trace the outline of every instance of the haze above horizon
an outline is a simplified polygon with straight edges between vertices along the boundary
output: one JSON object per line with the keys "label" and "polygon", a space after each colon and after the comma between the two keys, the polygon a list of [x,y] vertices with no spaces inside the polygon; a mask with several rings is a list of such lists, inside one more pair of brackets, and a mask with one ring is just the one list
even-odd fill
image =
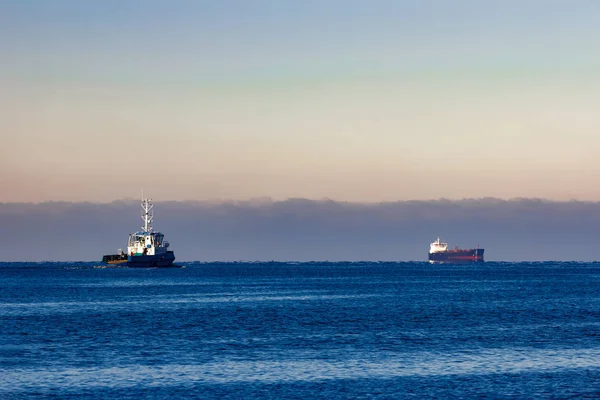
{"label": "haze above horizon", "polygon": [[600,52],[600,2],[585,0],[571,2],[554,0],[428,1],[240,1],[125,1],[84,2],[61,0],[50,2],[0,1],[0,84],[0,130],[6,151],[0,159],[0,202],[86,201],[107,202],[126,197],[135,199],[142,188],[157,201],[269,198],[276,200],[300,198],[363,202],[448,198],[535,198],[594,201],[600,200],[600,186],[592,184],[600,173],[600,112]]}

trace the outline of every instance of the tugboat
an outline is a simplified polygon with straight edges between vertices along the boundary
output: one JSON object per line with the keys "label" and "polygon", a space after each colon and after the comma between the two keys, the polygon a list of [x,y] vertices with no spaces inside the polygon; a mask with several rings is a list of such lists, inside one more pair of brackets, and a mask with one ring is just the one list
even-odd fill
{"label": "tugboat", "polygon": [[454,250],[448,250],[448,244],[440,241],[439,236],[437,240],[431,243],[428,257],[429,263],[459,263],[463,264],[470,263],[484,263],[484,249],[479,247],[472,249],[460,249],[457,245]]}
{"label": "tugboat", "polygon": [[127,255],[122,252],[118,254],[103,256],[103,262],[110,264],[118,264],[125,263],[129,267],[153,268],[156,267],[172,267],[175,259],[174,252],[168,249],[169,243],[164,240],[164,235],[159,232],[155,232],[152,226],[153,214],[153,205],[151,199],[142,199],[142,218],[144,225],[141,230],[129,235]]}

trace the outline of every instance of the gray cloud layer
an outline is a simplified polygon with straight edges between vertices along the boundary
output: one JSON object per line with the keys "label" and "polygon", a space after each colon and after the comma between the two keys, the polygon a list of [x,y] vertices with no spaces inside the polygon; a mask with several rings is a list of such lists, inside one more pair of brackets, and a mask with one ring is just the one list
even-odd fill
{"label": "gray cloud layer", "polygon": [[[486,261],[548,260],[594,260],[598,258],[597,242],[600,223],[600,202],[556,202],[534,199],[501,200],[487,199],[416,201],[364,204],[298,199],[275,201],[265,200],[216,203],[204,202],[165,202],[155,204],[155,227],[166,235],[179,260],[223,261],[242,260],[351,260],[426,260],[429,243],[439,235],[452,246],[471,247],[479,245],[486,249]],[[141,227],[139,203],[131,199],[106,204],[49,202],[37,204],[17,203],[0,203],[0,261],[78,260],[100,260],[102,255],[126,247],[127,234]]]}

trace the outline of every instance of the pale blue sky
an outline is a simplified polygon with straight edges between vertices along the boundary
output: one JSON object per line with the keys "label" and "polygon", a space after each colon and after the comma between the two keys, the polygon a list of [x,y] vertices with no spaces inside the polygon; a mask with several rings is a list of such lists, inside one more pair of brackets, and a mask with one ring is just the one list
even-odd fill
{"label": "pale blue sky", "polygon": [[275,198],[300,197],[360,201],[479,197],[535,197],[600,200],[600,159],[597,155],[600,148],[600,3],[593,1],[240,1],[14,1],[0,1],[0,130],[6,152],[0,160],[0,202],[57,200],[102,201],[137,196],[142,187],[160,200]]}

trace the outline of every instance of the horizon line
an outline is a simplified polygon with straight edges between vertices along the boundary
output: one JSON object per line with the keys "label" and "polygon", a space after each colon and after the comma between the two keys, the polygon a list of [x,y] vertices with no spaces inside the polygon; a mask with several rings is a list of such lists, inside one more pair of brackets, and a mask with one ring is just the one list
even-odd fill
{"label": "horizon line", "polygon": [[[260,204],[281,203],[293,201],[322,202],[344,203],[348,204],[365,205],[392,204],[396,203],[433,202],[452,202],[475,201],[495,201],[508,202],[527,201],[551,203],[587,203],[589,204],[600,203],[600,200],[584,200],[574,199],[562,200],[540,197],[508,197],[504,198],[491,196],[475,197],[451,198],[446,197],[417,199],[406,199],[374,201],[367,201],[345,200],[328,198],[290,197],[283,199],[275,199],[269,196],[262,196],[243,199],[212,198],[206,199],[187,199],[177,200],[173,199],[161,200],[152,200],[156,203],[193,203],[216,204],[233,204],[249,203]],[[106,205],[123,202],[139,202],[139,199],[131,197],[125,197],[107,201],[79,200],[80,201],[60,200],[20,201],[5,202],[0,200],[0,205],[37,205],[53,203],[54,204],[91,204]]]}

